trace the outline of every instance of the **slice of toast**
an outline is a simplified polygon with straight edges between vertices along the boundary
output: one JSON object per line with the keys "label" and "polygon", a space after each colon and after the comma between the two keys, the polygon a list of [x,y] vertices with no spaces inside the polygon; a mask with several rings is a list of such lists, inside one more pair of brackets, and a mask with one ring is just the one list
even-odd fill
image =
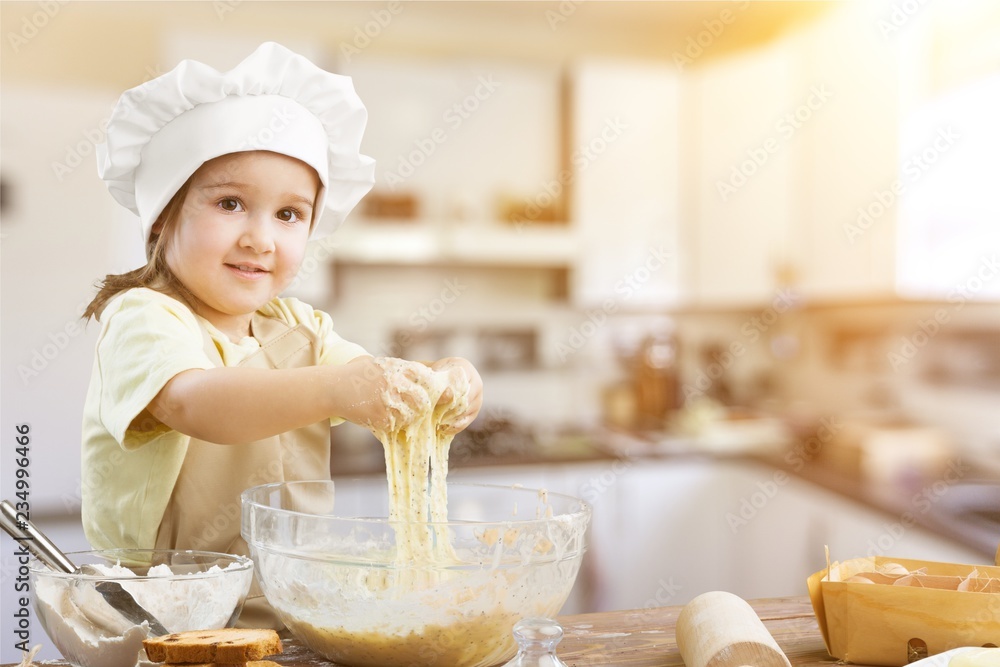
{"label": "slice of toast", "polygon": [[283,667],[277,663],[267,660],[261,660],[259,661],[253,661],[237,663],[219,663],[215,662],[207,663],[164,663],[161,667]]}
{"label": "slice of toast", "polygon": [[281,640],[274,630],[264,629],[226,628],[217,630],[193,631],[172,634],[150,639],[143,640],[143,645],[150,661],[157,662],[189,664],[207,663],[226,664],[241,664],[282,652]]}

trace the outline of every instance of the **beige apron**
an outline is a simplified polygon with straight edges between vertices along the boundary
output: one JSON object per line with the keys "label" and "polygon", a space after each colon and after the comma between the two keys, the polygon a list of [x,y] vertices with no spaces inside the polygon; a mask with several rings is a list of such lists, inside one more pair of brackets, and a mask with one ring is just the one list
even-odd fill
{"label": "beige apron", "polygon": [[[252,486],[281,481],[330,479],[330,421],[324,421],[252,443],[239,445],[220,445],[191,438],[178,478],[161,522],[156,542],[156,549],[192,549],[249,555],[248,548],[240,534],[241,520],[240,494]],[[252,318],[252,332],[262,348],[244,359],[238,366],[257,368],[286,369],[310,366],[318,363],[319,347],[313,333],[300,325],[292,327],[278,320],[257,314]],[[282,625],[266,601],[255,579],[239,622],[239,626],[282,629]],[[216,344],[205,331],[205,352],[218,367],[224,366]]]}

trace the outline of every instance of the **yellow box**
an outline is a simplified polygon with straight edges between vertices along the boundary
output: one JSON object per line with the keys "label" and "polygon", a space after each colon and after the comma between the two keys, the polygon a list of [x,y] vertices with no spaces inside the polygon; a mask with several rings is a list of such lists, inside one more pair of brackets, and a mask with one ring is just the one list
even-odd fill
{"label": "yellow box", "polygon": [[[1000,646],[1000,567],[878,557],[867,557],[833,564],[809,577],[808,586],[813,607],[829,653],[839,659],[854,663],[900,667],[918,658],[963,646]],[[874,575],[871,583],[847,580],[860,574],[888,570],[886,564],[899,564],[911,572],[923,572],[896,584],[900,576]],[[963,582],[961,590],[939,587]],[[919,649],[926,645],[926,653]]]}

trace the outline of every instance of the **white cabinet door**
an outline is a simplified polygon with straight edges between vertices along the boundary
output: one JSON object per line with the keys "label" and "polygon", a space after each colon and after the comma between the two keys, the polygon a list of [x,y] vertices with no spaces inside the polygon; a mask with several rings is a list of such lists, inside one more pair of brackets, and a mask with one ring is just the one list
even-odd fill
{"label": "white cabinet door", "polygon": [[571,165],[573,172],[571,215],[580,235],[580,256],[572,276],[571,291],[575,304],[586,307],[603,307],[608,311],[644,306],[662,306],[676,303],[679,297],[678,214],[678,112],[679,78],[673,66],[623,61],[588,61],[574,67],[572,79],[573,121]]}
{"label": "white cabinet door", "polygon": [[[988,560],[981,554],[972,549],[937,536],[920,527],[911,525],[911,518],[902,514],[896,516],[875,511],[837,496],[818,490],[812,494],[825,496],[823,503],[828,532],[827,541],[830,547],[831,559],[842,560],[860,557],[881,556],[960,563],[988,564]],[[909,511],[918,516],[924,507],[931,508],[926,500],[915,502]]]}
{"label": "white cabinet door", "polygon": [[[880,556],[975,564],[988,562],[981,553],[907,523],[901,517],[881,512],[765,465],[740,462],[731,464],[721,463],[717,482],[720,493],[726,500],[727,545],[730,591],[747,599],[752,598],[805,595],[807,576],[826,567],[824,546],[829,546],[831,559],[841,561],[859,557]],[[912,510],[918,512],[919,502]]]}
{"label": "white cabinet door", "polygon": [[903,158],[901,169],[904,177],[920,182],[902,193],[899,214],[899,248],[898,289],[904,296],[928,299],[947,299],[955,304],[975,300],[1000,301],[1000,282],[997,278],[997,251],[1000,247],[1000,201],[996,196],[996,159],[1000,151],[1000,128],[995,120],[1000,116],[1000,74],[951,91],[911,115],[903,126]]}
{"label": "white cabinet door", "polygon": [[719,491],[717,466],[712,461],[692,459],[684,461],[636,461],[624,469],[604,471],[596,478],[604,492],[595,505],[602,502],[605,494],[614,494],[613,521],[608,525],[595,524],[594,546],[600,551],[601,577],[596,611],[683,604],[704,592],[729,588],[726,563],[729,559],[727,530],[721,520],[724,507]]}
{"label": "white cabinet door", "polygon": [[343,63],[339,71],[350,76],[370,115],[361,150],[376,160],[376,189],[398,193],[412,193],[418,197],[419,215],[433,229],[448,219],[477,223],[499,219],[499,203],[504,196],[539,202],[544,199],[559,170],[559,117],[560,71],[556,67],[522,66],[500,61],[461,62],[437,59],[412,59],[367,56]]}
{"label": "white cabinet door", "polygon": [[719,489],[727,498],[724,516],[728,541],[730,591],[746,599],[766,597],[806,595],[806,578],[823,565],[823,549],[827,528],[823,515],[822,502],[812,493],[809,485],[775,468],[759,464],[738,463],[723,465],[723,482]]}
{"label": "white cabinet door", "polygon": [[695,223],[691,240],[693,247],[689,277],[691,298],[697,305],[742,306],[772,302],[783,267],[790,262],[787,245],[792,213],[795,146],[795,108],[790,97],[792,69],[788,49],[770,48],[718,62],[692,74],[693,112],[687,120],[696,126],[697,144],[690,163],[698,175]]}
{"label": "white cabinet door", "polygon": [[897,53],[892,41],[884,39],[876,29],[879,7],[868,3],[847,3],[834,9],[825,20],[794,34],[786,43],[800,67],[790,96],[801,112],[797,118],[798,176],[796,212],[800,283],[805,296],[814,298],[875,297],[895,294],[895,225],[899,202],[898,187],[899,79]]}

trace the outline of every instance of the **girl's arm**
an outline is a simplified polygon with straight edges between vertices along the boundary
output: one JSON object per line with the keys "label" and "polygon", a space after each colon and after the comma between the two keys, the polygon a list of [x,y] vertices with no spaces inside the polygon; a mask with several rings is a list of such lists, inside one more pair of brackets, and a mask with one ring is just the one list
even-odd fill
{"label": "girl's arm", "polygon": [[[324,365],[282,370],[233,367],[187,370],[171,378],[147,407],[148,413],[172,429],[201,440],[221,444],[248,443],[295,429],[335,416],[369,428],[376,428],[388,422],[389,412],[382,399],[387,380],[373,357],[361,356],[343,365]],[[449,427],[450,432],[460,432],[476,418],[482,403],[482,381],[477,371],[468,361],[458,358],[445,358],[431,365],[440,371],[452,365],[460,366],[470,377],[469,411]]]}
{"label": "girl's arm", "polygon": [[188,370],[173,376],[146,408],[154,417],[172,429],[198,439],[221,444],[248,443],[311,424],[335,416],[363,425],[377,424],[388,418],[381,398],[386,379],[371,357],[359,357],[343,365],[324,365],[281,370],[232,367]]}

